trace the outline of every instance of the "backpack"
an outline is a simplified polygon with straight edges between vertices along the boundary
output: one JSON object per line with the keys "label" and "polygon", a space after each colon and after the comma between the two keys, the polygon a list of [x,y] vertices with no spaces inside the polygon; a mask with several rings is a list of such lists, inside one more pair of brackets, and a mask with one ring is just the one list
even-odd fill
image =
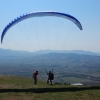
{"label": "backpack", "polygon": [[54,78],[54,74],[52,72],[51,74],[51,80],[55,79]]}

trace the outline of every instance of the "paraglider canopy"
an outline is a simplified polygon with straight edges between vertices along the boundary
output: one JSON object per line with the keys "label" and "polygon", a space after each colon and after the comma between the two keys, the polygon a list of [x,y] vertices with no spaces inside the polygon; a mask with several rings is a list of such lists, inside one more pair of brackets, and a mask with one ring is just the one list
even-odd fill
{"label": "paraglider canopy", "polygon": [[45,12],[33,12],[24,14],[16,18],[9,23],[4,29],[1,36],[1,44],[3,41],[3,39],[8,30],[14,25],[26,19],[33,17],[37,17],[50,16],[60,17],[71,20],[74,24],[76,24],[79,29],[82,30],[82,26],[80,22],[74,17],[68,14],[59,12],[47,11],[43,11]]}

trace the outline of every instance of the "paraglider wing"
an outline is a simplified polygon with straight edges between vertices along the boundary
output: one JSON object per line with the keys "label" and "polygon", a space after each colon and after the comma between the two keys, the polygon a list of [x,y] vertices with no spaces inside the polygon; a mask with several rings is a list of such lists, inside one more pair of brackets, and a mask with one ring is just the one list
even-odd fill
{"label": "paraglider wing", "polygon": [[33,12],[24,14],[23,15],[18,17],[10,22],[4,29],[1,36],[1,44],[3,41],[3,39],[7,31],[14,25],[18,23],[19,23],[19,22],[32,17],[37,17],[48,16],[52,16],[65,18],[70,20],[77,25],[80,30],[82,30],[82,26],[80,22],[74,17],[65,13],[55,12]]}

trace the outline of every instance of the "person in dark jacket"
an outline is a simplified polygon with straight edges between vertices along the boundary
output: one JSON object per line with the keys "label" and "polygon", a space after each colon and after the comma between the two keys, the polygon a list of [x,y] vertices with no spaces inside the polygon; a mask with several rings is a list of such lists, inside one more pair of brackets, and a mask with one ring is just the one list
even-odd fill
{"label": "person in dark jacket", "polygon": [[53,78],[54,80],[54,75],[50,70],[48,74],[47,72],[48,77],[47,82],[48,85],[50,81],[51,85],[52,83]]}

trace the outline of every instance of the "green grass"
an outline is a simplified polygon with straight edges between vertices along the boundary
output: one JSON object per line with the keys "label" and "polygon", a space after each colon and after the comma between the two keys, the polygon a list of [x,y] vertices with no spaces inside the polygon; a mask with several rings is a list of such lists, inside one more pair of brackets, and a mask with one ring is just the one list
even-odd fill
{"label": "green grass", "polygon": [[50,85],[45,83],[47,82],[40,80],[39,79],[37,84],[36,86],[33,82],[33,79],[31,78],[24,77],[12,76],[0,76],[0,100],[100,100],[100,86],[96,87],[90,86],[74,86],[58,84]]}

